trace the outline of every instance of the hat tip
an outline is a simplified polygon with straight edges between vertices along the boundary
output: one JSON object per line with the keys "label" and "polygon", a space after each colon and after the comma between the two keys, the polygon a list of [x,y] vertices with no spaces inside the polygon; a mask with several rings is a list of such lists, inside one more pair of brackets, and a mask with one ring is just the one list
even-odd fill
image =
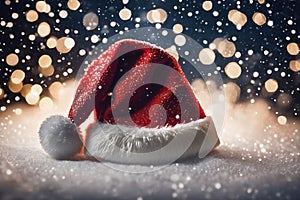
{"label": "hat tip", "polygon": [[46,119],[42,124],[39,130],[40,143],[43,148],[52,158],[60,160],[69,159],[76,154],[79,153],[83,145],[80,137],[78,133],[78,128],[70,119],[63,116],[58,115],[54,115]]}

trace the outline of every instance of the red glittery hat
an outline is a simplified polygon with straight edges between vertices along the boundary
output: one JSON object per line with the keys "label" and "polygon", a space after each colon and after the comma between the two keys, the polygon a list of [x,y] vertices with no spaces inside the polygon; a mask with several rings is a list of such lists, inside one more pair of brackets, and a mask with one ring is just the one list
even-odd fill
{"label": "red glittery hat", "polygon": [[[68,117],[52,116],[43,123],[39,132],[42,146],[51,156],[57,159],[69,159],[79,152],[84,143],[86,156],[108,161],[135,164],[158,164],[169,162],[199,154],[207,153],[220,143],[211,118],[206,116],[194,94],[180,66],[175,58],[162,49],[151,44],[134,40],[122,40],[113,44],[90,65],[79,83]],[[94,123],[90,125],[83,137],[79,137],[78,128],[89,116],[94,111]],[[206,137],[210,137],[209,144],[202,144]]]}

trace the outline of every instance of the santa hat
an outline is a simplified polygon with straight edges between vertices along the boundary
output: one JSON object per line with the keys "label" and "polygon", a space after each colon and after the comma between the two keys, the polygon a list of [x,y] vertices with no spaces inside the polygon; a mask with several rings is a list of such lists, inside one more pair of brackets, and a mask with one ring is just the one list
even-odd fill
{"label": "santa hat", "polygon": [[[95,158],[106,161],[133,164],[162,164],[189,157],[196,156],[203,157],[220,143],[211,117],[206,116],[194,94],[190,85],[176,59],[162,49],[151,44],[134,40],[122,40],[113,44],[90,65],[81,80],[76,91],[74,99],[69,112],[68,118],[61,116],[51,116],[42,123],[39,133],[41,145],[50,156],[56,159],[72,159],[84,149],[85,158]],[[94,111],[94,121],[86,130],[81,132],[79,127]]]}

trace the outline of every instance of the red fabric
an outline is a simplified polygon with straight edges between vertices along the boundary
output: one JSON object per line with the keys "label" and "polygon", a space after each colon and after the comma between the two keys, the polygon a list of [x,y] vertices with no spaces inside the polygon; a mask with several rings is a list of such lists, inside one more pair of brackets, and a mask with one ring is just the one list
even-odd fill
{"label": "red fabric", "polygon": [[73,120],[78,126],[85,121],[93,110],[95,113],[95,120],[108,123],[149,127],[173,126],[180,123],[186,123],[206,116],[194,94],[179,64],[173,57],[163,50],[150,44],[133,40],[122,40],[111,45],[108,50],[101,54],[89,67],[79,84],[69,114],[69,118]]}

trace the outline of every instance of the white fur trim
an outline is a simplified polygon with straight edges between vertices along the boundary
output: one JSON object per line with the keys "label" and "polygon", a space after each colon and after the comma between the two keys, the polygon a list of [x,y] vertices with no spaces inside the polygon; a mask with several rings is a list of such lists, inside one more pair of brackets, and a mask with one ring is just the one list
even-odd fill
{"label": "white fur trim", "polygon": [[116,125],[101,123],[96,123],[87,129],[87,138],[85,146],[87,155],[103,161],[107,161],[116,163],[150,165],[155,165],[168,164],[177,160],[197,156],[202,159],[205,156],[215,147],[219,144],[219,139],[217,134],[211,117],[206,117],[206,118],[184,124],[179,124],[173,127],[152,128],[138,127],[130,127],[122,125]]}

